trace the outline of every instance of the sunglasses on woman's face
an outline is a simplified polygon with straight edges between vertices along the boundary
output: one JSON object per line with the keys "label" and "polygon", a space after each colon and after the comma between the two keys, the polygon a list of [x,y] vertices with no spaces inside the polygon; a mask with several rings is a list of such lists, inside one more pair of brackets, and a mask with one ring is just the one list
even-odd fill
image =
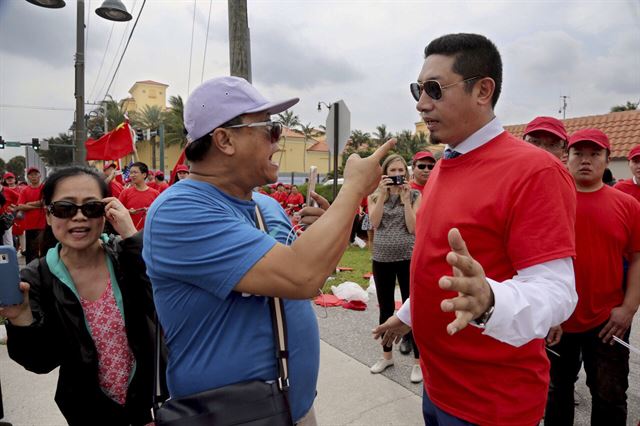
{"label": "sunglasses on woman's face", "polygon": [[99,201],[90,201],[81,205],[77,205],[68,201],[58,201],[50,204],[47,208],[50,214],[57,218],[66,219],[73,218],[79,209],[85,217],[90,219],[104,217],[106,203]]}
{"label": "sunglasses on woman's face", "polygon": [[480,76],[475,76],[460,81],[443,86],[436,80],[428,80],[424,82],[418,82],[410,84],[410,90],[412,95],[416,101],[419,101],[423,91],[433,100],[440,100],[443,95],[443,90],[456,85],[466,82],[481,78]]}
{"label": "sunglasses on woman's face", "polygon": [[419,164],[415,166],[420,170],[424,170],[425,168],[429,170],[431,170],[433,169],[435,165],[433,164]]}

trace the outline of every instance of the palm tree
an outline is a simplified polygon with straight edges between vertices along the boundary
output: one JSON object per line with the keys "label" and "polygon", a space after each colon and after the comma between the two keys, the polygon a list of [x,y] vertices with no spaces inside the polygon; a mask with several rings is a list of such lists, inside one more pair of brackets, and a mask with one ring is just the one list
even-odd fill
{"label": "palm tree", "polygon": [[[114,129],[119,125],[125,121],[125,111],[122,103],[119,103],[110,96],[102,102],[102,108],[95,110],[96,114],[91,116],[87,124],[87,128],[89,132],[89,136],[95,140],[107,132]],[[107,129],[104,128],[105,111],[106,111],[107,123]]]}
{"label": "palm tree", "polygon": [[[283,126],[292,130],[300,126],[299,116],[294,114],[293,110],[288,110],[278,114],[278,121],[281,122]],[[280,161],[282,161],[282,156],[284,156],[286,151],[286,131],[283,135],[283,144],[281,152]]]}
{"label": "palm tree", "polygon": [[368,132],[364,132],[356,129],[351,132],[351,138],[350,136],[351,145],[356,152],[360,149],[359,148],[365,144],[369,145],[371,138],[370,134]]}
{"label": "palm tree", "polygon": [[168,146],[178,144],[182,147],[186,144],[186,138],[184,132],[184,105],[182,97],[179,95],[177,96],[170,96],[169,101],[169,108],[164,112],[165,134],[165,144]]}
{"label": "palm tree", "polygon": [[376,132],[374,132],[373,136],[374,140],[379,147],[381,145],[385,142],[390,138],[393,136],[387,131],[387,128],[385,124],[380,124],[382,125],[376,126]]}
{"label": "palm tree", "polygon": [[308,139],[313,137],[313,136],[316,132],[315,128],[312,126],[310,122],[305,125],[300,125],[300,129],[304,136],[304,140],[303,161],[303,171],[306,172],[307,168],[306,163],[307,147],[307,143]]}
{"label": "palm tree", "polygon": [[[47,165],[54,167],[59,166],[63,166],[71,164],[73,160],[73,141],[70,135],[61,132],[57,137],[46,138],[50,145],[49,150],[41,151],[39,154],[43,159]],[[66,145],[68,148],[60,146],[50,146],[53,145]]]}
{"label": "palm tree", "polygon": [[[151,106],[145,105],[142,110],[131,113],[131,121],[134,127],[144,129],[157,130],[163,121],[163,112],[161,107],[156,105]],[[150,141],[152,148],[152,169],[156,169],[156,144],[154,139]]]}

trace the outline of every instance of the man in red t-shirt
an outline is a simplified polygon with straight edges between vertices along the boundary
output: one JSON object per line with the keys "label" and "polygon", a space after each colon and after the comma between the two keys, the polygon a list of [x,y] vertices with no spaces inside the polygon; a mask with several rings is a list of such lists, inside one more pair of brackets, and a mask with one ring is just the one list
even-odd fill
{"label": "man in red t-shirt", "polygon": [[430,132],[430,142],[447,144],[443,158],[436,164],[422,193],[422,204],[416,216],[416,237],[411,266],[411,298],[396,315],[375,330],[398,335],[397,330],[408,331],[402,322],[413,325],[413,334],[419,348],[424,379],[423,408],[425,423],[432,425],[537,425],[543,417],[549,381],[549,362],[546,356],[543,339],[551,327],[567,320],[577,303],[572,258],[575,254],[575,186],[565,167],[553,157],[505,132],[493,111],[501,90],[502,66],[500,55],[493,43],[484,36],[473,34],[449,34],[432,41],[425,49],[425,60],[417,82],[409,85],[418,109]]}
{"label": "man in red t-shirt", "polygon": [[[5,214],[9,214],[13,215],[15,211],[15,208],[18,203],[19,194],[7,186],[0,185],[0,201],[4,201],[0,206],[0,215]],[[7,229],[0,235],[1,239],[3,245],[13,246],[12,226]]]}
{"label": "man in red t-shirt", "polygon": [[567,158],[567,146],[568,136],[562,122],[554,117],[538,116],[528,123],[524,130],[523,139],[528,142],[550,153],[566,164]]}
{"label": "man in red t-shirt", "polygon": [[276,199],[283,208],[286,208],[286,204],[287,200],[289,194],[285,191],[285,187],[282,183],[278,183],[276,192],[272,193],[271,196],[272,198]]}
{"label": "man in red t-shirt", "polygon": [[104,166],[103,170],[105,175],[105,181],[108,185],[111,196],[117,198],[119,197],[124,188],[122,184],[119,182],[118,175],[119,171],[116,170],[116,163],[109,163]]}
{"label": "man in red t-shirt", "polygon": [[22,227],[25,231],[25,260],[27,264],[33,260],[41,256],[40,247],[40,236],[46,225],[44,206],[42,204],[41,195],[42,185],[40,181],[41,175],[39,170],[35,167],[30,167],[27,171],[27,177],[29,185],[23,189],[19,196],[18,203],[15,210],[24,212],[24,217],[22,221]]}
{"label": "man in red t-shirt", "polygon": [[[631,323],[640,303],[640,203],[631,197],[604,184],[601,177],[609,162],[610,146],[607,136],[598,129],[583,129],[570,136],[567,167],[577,183],[576,255],[575,263],[576,287],[579,298],[577,307],[569,319],[556,329],[561,335],[560,341],[552,349],[560,355],[551,357],[551,382],[545,417],[545,426],[574,424],[574,384],[583,360],[592,399],[591,425],[626,425],[627,410],[626,397],[629,369],[629,350],[611,340],[615,336],[628,342]],[[629,262],[627,282],[623,284],[623,268],[622,259],[625,255]]]}
{"label": "man in red t-shirt", "polygon": [[435,167],[436,159],[429,150],[417,152],[413,157],[412,162],[412,171],[413,177],[410,183],[411,188],[422,192],[423,189],[428,179],[432,169]]}
{"label": "man in red t-shirt", "polygon": [[130,167],[129,175],[132,185],[124,189],[120,195],[119,199],[129,211],[135,226],[139,230],[143,228],[147,210],[152,203],[158,196],[159,192],[146,184],[146,180],[149,170],[146,164],[141,162],[135,162]]}
{"label": "man in red t-shirt", "polygon": [[155,179],[154,186],[148,185],[149,186],[155,189],[160,193],[161,193],[169,187],[169,186],[165,180],[165,177],[163,172],[158,170],[155,174]]}
{"label": "man in red t-shirt", "polygon": [[637,145],[628,153],[629,167],[632,174],[632,179],[621,180],[614,185],[615,188],[632,196],[637,200],[640,201],[640,145]]}

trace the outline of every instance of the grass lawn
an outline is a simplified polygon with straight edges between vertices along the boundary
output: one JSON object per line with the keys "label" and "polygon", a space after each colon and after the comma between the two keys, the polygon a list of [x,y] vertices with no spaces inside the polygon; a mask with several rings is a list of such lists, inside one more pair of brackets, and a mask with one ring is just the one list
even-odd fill
{"label": "grass lawn", "polygon": [[334,285],[336,286],[346,281],[351,281],[361,285],[365,290],[368,286],[369,282],[368,278],[363,278],[363,275],[371,272],[371,254],[368,248],[361,249],[358,247],[349,247],[338,264],[337,266],[353,268],[353,271],[338,272],[332,275],[334,279],[328,281],[323,288],[323,293],[331,293],[331,286]]}

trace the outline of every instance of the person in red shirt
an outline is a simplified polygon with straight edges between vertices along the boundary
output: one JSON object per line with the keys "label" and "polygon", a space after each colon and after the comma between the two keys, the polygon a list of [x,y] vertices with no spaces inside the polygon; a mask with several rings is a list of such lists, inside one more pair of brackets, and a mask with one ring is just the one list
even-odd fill
{"label": "person in red shirt", "polygon": [[292,214],[300,210],[305,202],[304,197],[298,190],[297,186],[293,185],[291,187],[291,192],[288,196],[286,201],[286,205],[290,213]]}
{"label": "person in red shirt", "polygon": [[[574,424],[574,382],[583,362],[592,398],[591,425],[626,425],[627,410],[626,397],[629,369],[629,350],[611,340],[614,336],[628,342],[631,323],[640,303],[640,203],[631,197],[604,184],[601,177],[609,162],[610,148],[608,137],[598,129],[584,129],[574,133],[569,140],[568,167],[576,182],[577,190],[576,247],[577,256],[575,262],[576,286],[579,298],[577,306],[571,317],[555,330],[562,336],[553,349],[559,356],[551,356],[551,381],[544,423],[548,426]],[[630,261],[627,282],[623,284],[623,255]]]}
{"label": "person in red shirt", "polygon": [[284,184],[280,183],[278,183],[276,192],[272,193],[271,197],[277,200],[283,208],[287,208],[286,203],[289,195],[285,190]]}
{"label": "person in red shirt", "polygon": [[110,163],[105,165],[103,170],[105,175],[105,181],[108,185],[111,196],[118,198],[123,190],[124,188],[117,178],[119,171],[116,170],[116,163]]}
{"label": "person in red shirt", "polygon": [[423,189],[428,179],[432,169],[435,167],[436,159],[429,150],[417,152],[413,157],[412,162],[412,169],[413,177],[410,183],[411,188],[422,192]]}
{"label": "person in red shirt", "polygon": [[149,172],[147,165],[141,162],[135,162],[130,167],[129,175],[131,180],[132,185],[124,189],[118,198],[129,211],[137,230],[141,230],[144,226],[147,209],[158,196],[159,192],[146,184],[146,179]]}
{"label": "person in red shirt", "polygon": [[41,256],[40,249],[40,236],[46,225],[45,214],[41,199],[41,191],[42,187],[40,170],[35,167],[30,167],[27,171],[27,177],[30,185],[24,188],[19,196],[18,203],[15,210],[24,212],[24,217],[22,223],[22,227],[25,231],[25,245],[24,249],[25,255],[25,260],[27,264],[33,260]]}
{"label": "person in red shirt", "polygon": [[640,144],[631,149],[628,155],[629,167],[632,174],[632,178],[618,181],[613,187],[632,196],[637,200],[640,201]]}
{"label": "person in red shirt", "polygon": [[160,194],[170,186],[167,183],[164,179],[165,179],[164,173],[161,171],[157,171],[155,174],[155,186],[152,187],[157,190]]}
{"label": "person in red shirt", "polygon": [[436,164],[422,193],[422,204],[416,216],[416,238],[411,264],[411,297],[396,314],[374,331],[374,336],[394,337],[406,332],[411,325],[421,356],[424,380],[423,411],[425,422],[430,425],[461,425],[476,424],[494,426],[537,425],[543,417],[549,381],[549,362],[545,353],[544,338],[552,326],[562,323],[569,317],[577,302],[572,258],[575,254],[575,184],[563,164],[541,150],[507,133],[495,115],[494,108],[501,90],[502,64],[498,49],[486,37],[475,34],[449,34],[432,41],[425,49],[425,61],[417,81],[409,86],[422,118],[429,130],[431,142],[447,144],[443,158]]}
{"label": "person in red shirt", "polygon": [[566,164],[567,160],[567,146],[568,136],[562,122],[554,117],[538,116],[528,123],[524,130],[523,139],[528,142],[550,153]]}
{"label": "person in red shirt", "polygon": [[[5,215],[3,214],[11,215],[7,217],[13,217],[14,211],[15,213],[15,208],[18,203],[19,194],[15,191],[8,187],[0,184],[0,215]],[[13,236],[12,231],[13,225],[7,229],[0,235],[1,239],[3,245],[13,246]]]}
{"label": "person in red shirt", "polygon": [[176,172],[172,183],[171,181],[171,185],[172,185],[181,180],[182,180],[186,179],[189,175],[190,171],[189,167],[185,164],[181,164],[175,167]]}

